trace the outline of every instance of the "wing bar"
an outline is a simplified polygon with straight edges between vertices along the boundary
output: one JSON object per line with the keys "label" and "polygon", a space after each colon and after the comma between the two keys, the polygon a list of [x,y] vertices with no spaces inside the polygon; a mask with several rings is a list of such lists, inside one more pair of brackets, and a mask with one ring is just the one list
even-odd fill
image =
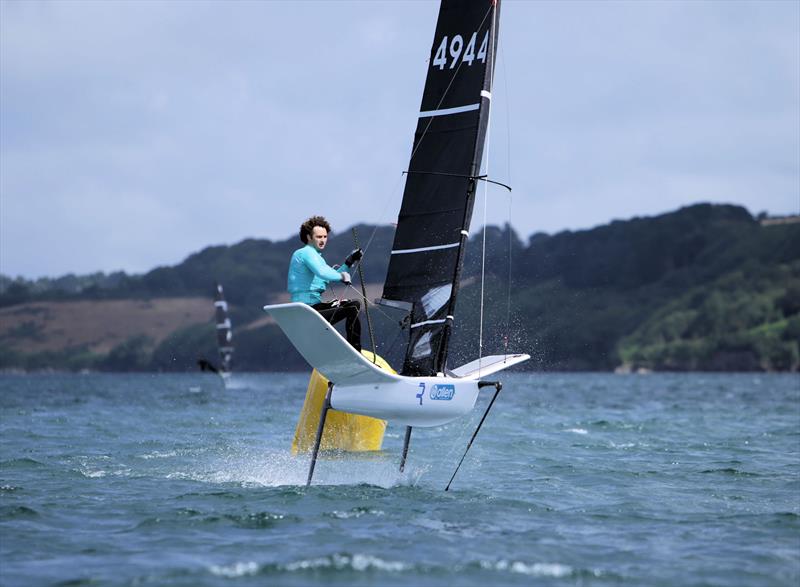
{"label": "wing bar", "polygon": [[399,377],[379,368],[353,348],[336,329],[311,307],[305,304],[297,302],[264,306],[263,310],[272,316],[297,350],[309,364],[336,385],[377,384],[398,381]]}

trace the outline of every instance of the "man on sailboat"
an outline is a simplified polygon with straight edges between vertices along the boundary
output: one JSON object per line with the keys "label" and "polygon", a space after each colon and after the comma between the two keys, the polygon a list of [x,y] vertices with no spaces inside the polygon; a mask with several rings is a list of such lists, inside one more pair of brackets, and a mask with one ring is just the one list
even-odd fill
{"label": "man on sailboat", "polygon": [[352,251],[345,260],[343,265],[336,268],[327,265],[321,253],[325,247],[331,227],[323,216],[312,216],[300,226],[300,240],[306,245],[295,251],[291,257],[288,275],[288,290],[291,296],[291,301],[309,304],[329,322],[335,324],[342,320],[346,320],[345,327],[347,341],[357,350],[361,351],[361,327],[359,318],[360,304],[357,300],[335,300],[323,303],[321,296],[326,289],[328,283],[340,281],[347,285],[351,282],[349,271],[363,256],[363,251],[359,249]]}

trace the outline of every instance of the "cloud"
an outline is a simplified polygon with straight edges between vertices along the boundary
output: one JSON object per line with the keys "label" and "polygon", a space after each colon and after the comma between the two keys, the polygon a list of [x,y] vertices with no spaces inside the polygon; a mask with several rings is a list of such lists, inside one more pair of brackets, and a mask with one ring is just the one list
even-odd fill
{"label": "cloud", "polygon": [[[388,223],[396,219],[438,6],[436,2],[1,2],[0,18],[0,272],[30,276],[121,269],[139,271],[176,262],[205,245],[236,242],[246,237],[285,238],[310,213],[325,213],[339,230],[360,221]],[[569,2],[505,2],[502,7],[501,50],[494,94],[489,156],[490,175],[514,185],[511,214],[519,233],[588,227],[619,218],[662,212],[700,200],[739,203],[756,212],[797,213],[800,206],[800,43],[798,3],[783,2]],[[491,190],[487,220],[504,223],[509,218],[508,195]],[[472,224],[482,222],[482,205],[478,206]]]}

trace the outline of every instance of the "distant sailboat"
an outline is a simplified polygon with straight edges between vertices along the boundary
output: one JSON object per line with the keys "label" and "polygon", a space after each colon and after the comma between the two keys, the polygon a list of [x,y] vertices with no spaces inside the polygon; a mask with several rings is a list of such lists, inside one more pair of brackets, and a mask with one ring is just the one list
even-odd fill
{"label": "distant sailboat", "polygon": [[229,380],[231,375],[231,367],[233,351],[232,340],[232,327],[228,312],[228,306],[224,296],[223,286],[216,282],[214,303],[215,313],[216,337],[219,356],[219,366],[214,366],[212,363],[205,359],[198,360],[198,365],[202,371],[209,371],[218,374],[226,384]]}
{"label": "distant sailboat", "polygon": [[443,0],[440,9],[404,192],[381,303],[407,312],[409,337],[403,365],[398,375],[380,368],[350,346],[340,334],[315,311],[305,304],[293,303],[265,306],[264,310],[272,316],[302,356],[329,381],[321,411],[308,478],[310,484],[329,408],[407,425],[400,467],[403,471],[413,427],[431,427],[445,424],[473,410],[481,388],[491,387],[496,391],[486,411],[490,409],[502,385],[482,378],[528,359],[527,353],[484,357],[450,371],[447,364],[449,344],[455,315],[456,301],[477,184],[487,177],[479,175],[488,122],[499,18],[499,0]]}

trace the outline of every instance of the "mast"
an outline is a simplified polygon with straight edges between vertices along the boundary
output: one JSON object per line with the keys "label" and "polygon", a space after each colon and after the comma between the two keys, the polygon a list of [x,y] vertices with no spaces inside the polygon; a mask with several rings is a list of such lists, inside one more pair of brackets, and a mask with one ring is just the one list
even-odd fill
{"label": "mast", "polygon": [[382,300],[384,304],[410,311],[409,340],[401,375],[433,375],[444,370],[453,322],[460,277],[487,130],[497,39],[500,0],[442,0],[430,56],[426,81]]}

